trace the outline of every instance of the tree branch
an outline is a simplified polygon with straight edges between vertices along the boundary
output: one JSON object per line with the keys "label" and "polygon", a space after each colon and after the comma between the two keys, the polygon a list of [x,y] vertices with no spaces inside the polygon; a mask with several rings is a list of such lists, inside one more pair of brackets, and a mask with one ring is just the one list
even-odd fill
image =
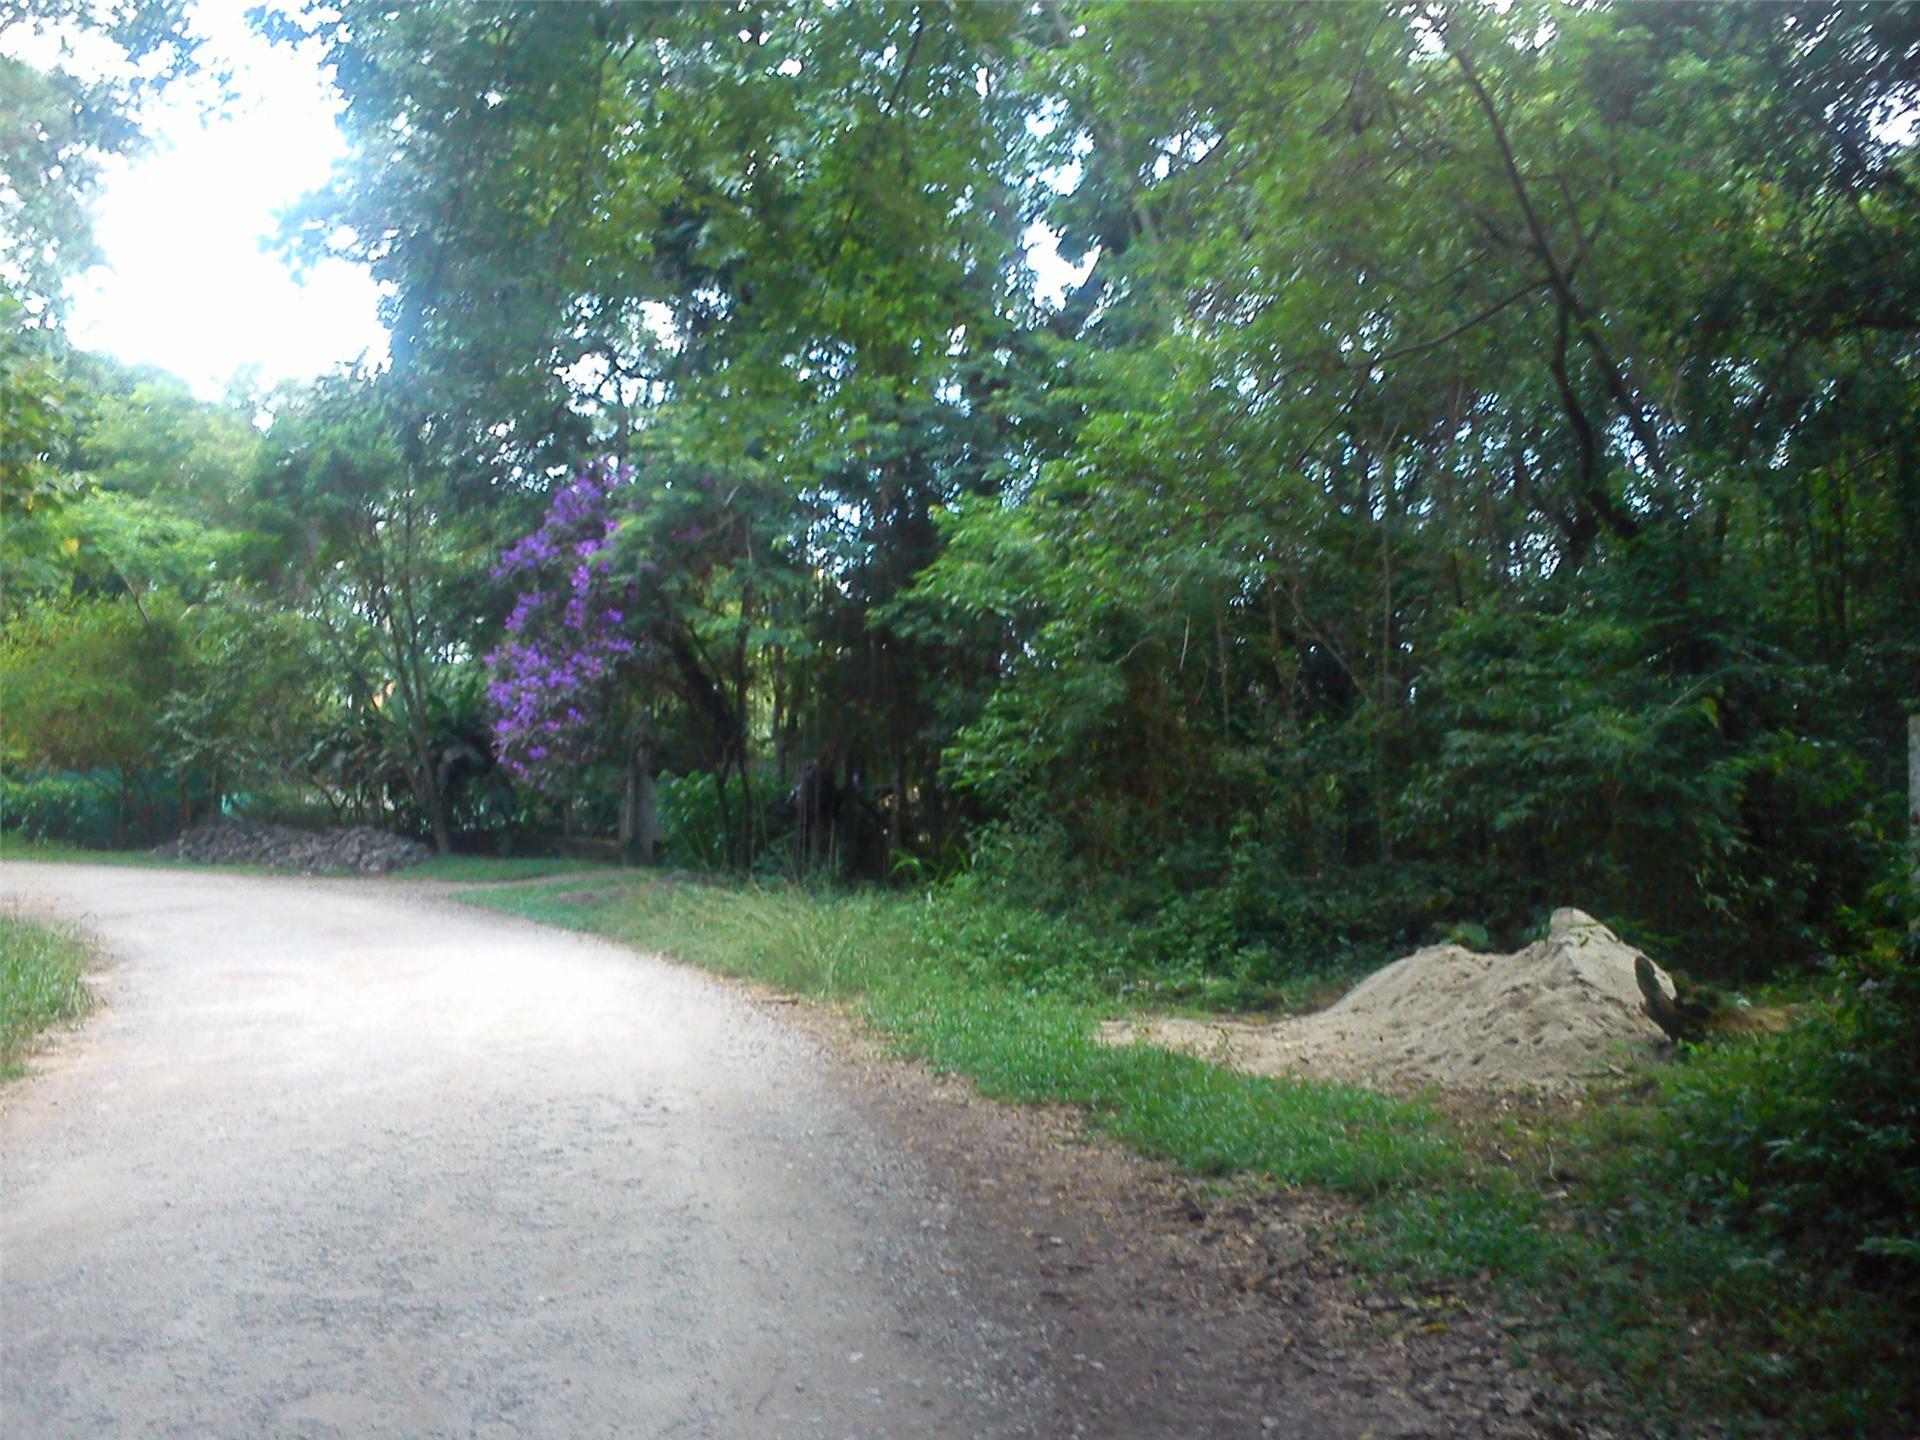
{"label": "tree branch", "polygon": [[1665,479],[1669,472],[1662,448],[1642,405],[1635,397],[1559,259],[1520,169],[1503,121],[1471,58],[1452,40],[1443,15],[1428,9],[1424,13],[1447,48],[1484,114],[1537,253],[1548,271],[1548,279],[1574,321],[1597,365],[1608,390],[1657,476]]}
{"label": "tree branch", "polygon": [[1400,347],[1372,358],[1367,363],[1369,368],[1443,345],[1465,333],[1529,295],[1549,287],[1550,282],[1543,280],[1529,284],[1499,300],[1440,335]]}

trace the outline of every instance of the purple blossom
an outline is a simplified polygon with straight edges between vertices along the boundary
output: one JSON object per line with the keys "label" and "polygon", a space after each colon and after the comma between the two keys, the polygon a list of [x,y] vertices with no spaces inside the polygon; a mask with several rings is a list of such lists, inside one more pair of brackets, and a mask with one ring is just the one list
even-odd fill
{"label": "purple blossom", "polygon": [[505,622],[506,639],[484,659],[490,673],[488,696],[495,712],[493,731],[503,761],[511,773],[540,787],[567,772],[589,751],[595,721],[619,677],[619,661],[635,654],[635,643],[623,631],[628,611],[610,601],[625,599],[606,552],[634,498],[631,471],[608,460],[592,464],[556,491],[539,527],[507,548],[491,571],[495,577],[519,576],[525,584]]}

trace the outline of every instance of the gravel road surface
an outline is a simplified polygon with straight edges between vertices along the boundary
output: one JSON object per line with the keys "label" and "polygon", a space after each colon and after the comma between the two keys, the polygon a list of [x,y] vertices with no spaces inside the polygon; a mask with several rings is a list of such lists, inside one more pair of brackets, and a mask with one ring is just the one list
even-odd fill
{"label": "gravel road surface", "polygon": [[835,1090],[820,1048],[718,983],[596,940],[562,934],[392,887],[111,867],[0,864],[0,905],[72,918],[101,942],[100,1010],[0,1093],[0,1428],[15,1437],[578,1437],[983,1436],[1031,1434],[1045,1382],[1003,1362],[1025,1342],[974,1304],[943,1246],[941,1197],[924,1173]]}

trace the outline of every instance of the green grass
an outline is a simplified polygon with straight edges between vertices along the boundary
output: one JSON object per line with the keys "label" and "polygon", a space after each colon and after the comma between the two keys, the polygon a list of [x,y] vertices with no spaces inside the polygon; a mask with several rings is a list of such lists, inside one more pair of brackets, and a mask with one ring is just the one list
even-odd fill
{"label": "green grass", "polygon": [[143,850],[95,850],[60,842],[25,838],[16,833],[0,831],[0,860],[53,862],[148,867],[178,866],[185,863],[154,856]]}
{"label": "green grass", "polygon": [[267,866],[235,863],[208,864],[155,855],[145,849],[92,849],[56,841],[25,838],[15,834],[0,831],[0,861],[18,861],[79,864],[133,868],[171,869],[261,875],[280,873]]}
{"label": "green grass", "polygon": [[570,928],[591,930],[723,973],[759,980],[805,996],[857,1001],[869,1019],[908,1053],[970,1078],[988,1095],[1013,1101],[1070,1103],[1083,1107],[1096,1126],[1197,1175],[1255,1175],[1364,1195],[1450,1173],[1464,1162],[1438,1115],[1425,1106],[1356,1088],[1246,1077],[1150,1046],[1110,1048],[1095,1039],[1096,1027],[1114,1008],[1086,990],[1007,986],[973,976],[931,943],[918,904],[888,895],[840,895],[783,887],[746,888],[640,883],[608,893],[549,887],[461,896],[474,903]]}
{"label": "green grass", "polygon": [[419,864],[391,873],[398,878],[480,884],[504,881],[526,880],[599,871],[615,872],[618,868],[604,861],[569,859],[558,857],[526,857],[504,858],[465,854],[434,856]]}
{"label": "green grass", "polygon": [[37,1033],[51,1025],[76,1018],[89,1009],[90,999],[81,979],[88,957],[86,950],[70,933],[13,915],[0,915],[0,1076],[17,1075]]}
{"label": "green grass", "polygon": [[[571,885],[463,893],[468,902],[619,940],[725,974],[762,981],[803,996],[849,1002],[902,1051],[969,1078],[987,1095],[1016,1102],[1075,1104],[1093,1126],[1193,1174],[1256,1186],[1313,1187],[1354,1201],[1343,1243],[1368,1282],[1407,1290],[1468,1284],[1514,1322],[1514,1344],[1534,1376],[1574,1394],[1599,1386],[1628,1425],[1652,1434],[1903,1436],[1920,1384],[1896,1359],[1916,1321],[1898,1294],[1867,1292],[1851,1282],[1846,1269],[1713,1222],[1643,1163],[1656,1142],[1684,1157],[1665,1099],[1646,1081],[1584,1107],[1483,1114],[1457,1104],[1423,1104],[1345,1086],[1248,1077],[1150,1047],[1107,1048],[1094,1039],[1098,1021],[1123,1013],[1142,987],[1109,964],[1104,947],[1043,917],[1003,910],[978,895],[923,896],[636,881],[586,888]],[[1689,1059],[1709,1085],[1718,1065],[1744,1062],[1735,1050]]]}

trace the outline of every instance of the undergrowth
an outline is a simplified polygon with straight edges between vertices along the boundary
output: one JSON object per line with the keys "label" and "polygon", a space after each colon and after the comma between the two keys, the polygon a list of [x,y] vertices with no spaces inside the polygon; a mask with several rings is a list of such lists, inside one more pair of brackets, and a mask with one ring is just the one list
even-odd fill
{"label": "undergrowth", "polygon": [[0,830],[0,860],[17,860],[140,867],[159,866],[184,863],[156,856],[144,850],[94,849],[61,841],[26,837],[16,831]]}

